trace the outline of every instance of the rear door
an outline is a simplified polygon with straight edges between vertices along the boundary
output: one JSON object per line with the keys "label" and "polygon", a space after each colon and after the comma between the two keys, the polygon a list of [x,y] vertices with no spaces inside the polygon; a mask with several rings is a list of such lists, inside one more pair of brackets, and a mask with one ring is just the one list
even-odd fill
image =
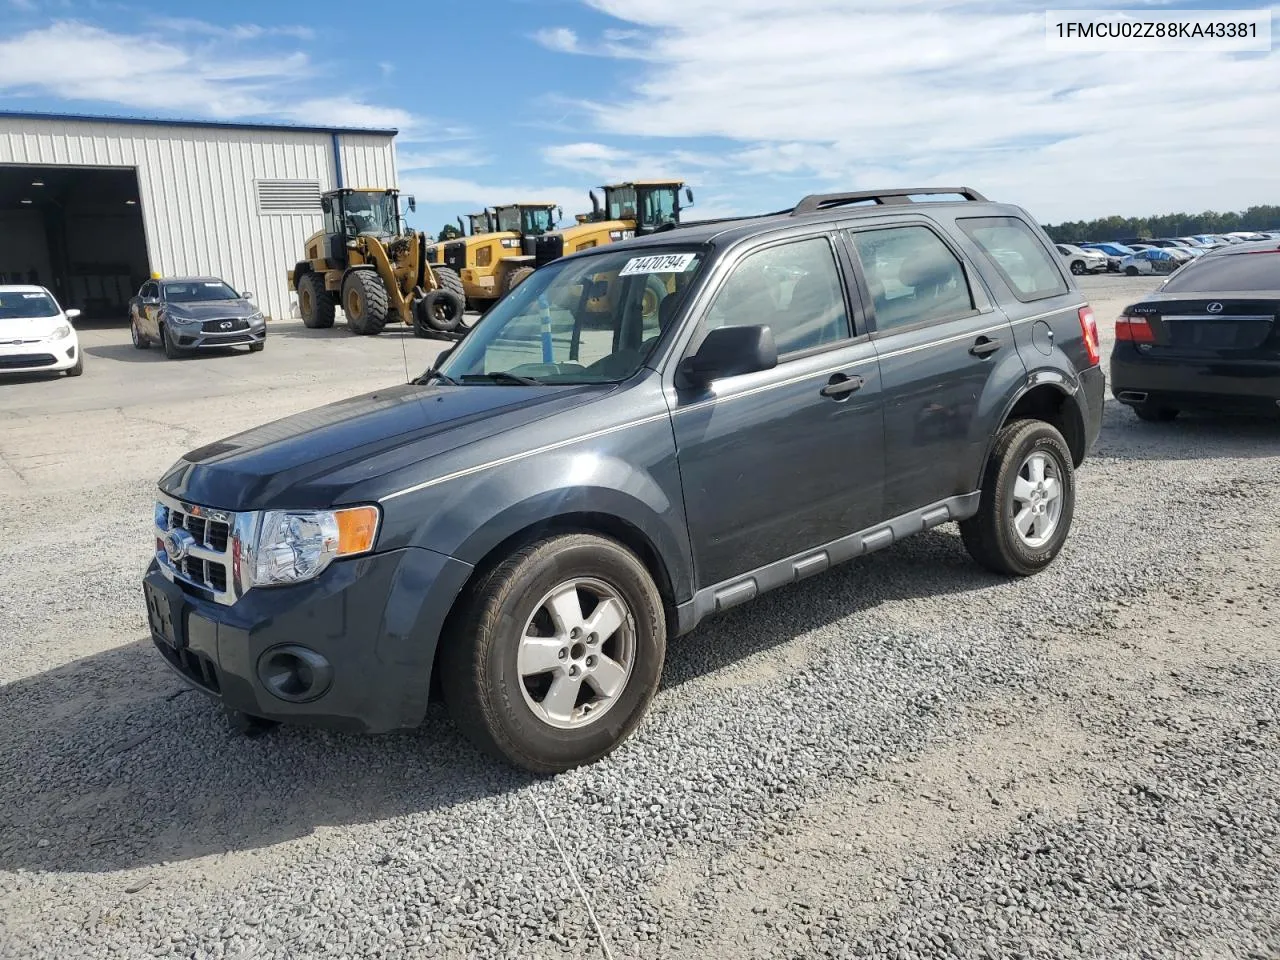
{"label": "rear door", "polygon": [[972,491],[986,449],[993,412],[992,397],[1011,395],[1025,375],[1008,322],[975,279],[972,267],[932,220],[903,218],[850,227],[846,232],[867,298],[883,387],[886,454],[885,517],[895,517]]}

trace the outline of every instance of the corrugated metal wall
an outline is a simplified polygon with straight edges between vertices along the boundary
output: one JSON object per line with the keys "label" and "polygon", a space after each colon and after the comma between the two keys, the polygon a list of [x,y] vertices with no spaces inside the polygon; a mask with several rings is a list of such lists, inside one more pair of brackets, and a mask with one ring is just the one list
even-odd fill
{"label": "corrugated metal wall", "polygon": [[[322,191],[337,186],[331,133],[268,129],[226,128],[0,117],[0,163],[136,167],[151,269],[164,275],[209,274],[220,276],[241,290],[252,290],[263,311],[276,318],[290,317],[296,309],[285,278],[301,251],[305,238],[322,226],[321,212],[258,212],[255,179],[318,180]],[[345,185],[396,186],[393,137],[363,134],[338,134]]]}

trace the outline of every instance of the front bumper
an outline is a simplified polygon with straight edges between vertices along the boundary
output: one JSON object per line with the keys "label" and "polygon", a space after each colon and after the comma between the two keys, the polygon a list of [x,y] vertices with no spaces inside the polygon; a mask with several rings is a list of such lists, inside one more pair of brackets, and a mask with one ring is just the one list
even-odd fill
{"label": "front bumper", "polygon": [[[426,713],[436,646],[447,615],[472,569],[467,563],[428,550],[407,548],[334,563],[314,581],[290,586],[252,589],[231,606],[221,605],[167,579],[154,559],[145,574],[143,588],[153,640],[166,662],[189,683],[234,710],[289,723],[371,733],[416,726]],[[301,701],[281,698],[263,678],[277,676],[281,649],[317,656],[326,667],[313,668],[306,678],[320,680],[312,691],[303,688]]]}
{"label": "front bumper", "polygon": [[266,341],[266,327],[264,322],[242,330],[223,332],[202,330],[200,325],[196,324],[188,327],[176,324],[170,326],[175,338],[175,344],[183,350],[216,349],[237,346],[246,346]]}
{"label": "front bumper", "polygon": [[44,341],[0,346],[0,374],[41,373],[61,372],[74,367],[79,357],[80,349],[77,337],[72,336],[56,341]]}
{"label": "front bumper", "polygon": [[1199,409],[1265,415],[1280,415],[1280,359],[1239,361],[1145,356],[1135,344],[1122,342],[1115,345],[1111,359],[1111,393],[1119,402],[1134,405],[1145,402],[1177,409]]}

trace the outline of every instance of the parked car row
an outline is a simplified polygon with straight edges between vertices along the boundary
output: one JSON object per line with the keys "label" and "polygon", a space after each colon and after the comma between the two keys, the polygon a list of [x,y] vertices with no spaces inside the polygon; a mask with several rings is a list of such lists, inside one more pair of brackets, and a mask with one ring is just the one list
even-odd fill
{"label": "parked car row", "polygon": [[[1069,264],[1071,271],[1076,275],[1103,270],[1134,276],[1145,274],[1168,274],[1213,250],[1270,240],[1280,240],[1280,229],[1266,232],[1235,232],[1223,234],[1203,234],[1165,238],[1127,238],[1111,241],[1089,241],[1076,244],[1057,244],[1058,251]],[[1084,256],[1091,252],[1102,255],[1103,265],[1099,268],[1097,256],[1091,260]]]}

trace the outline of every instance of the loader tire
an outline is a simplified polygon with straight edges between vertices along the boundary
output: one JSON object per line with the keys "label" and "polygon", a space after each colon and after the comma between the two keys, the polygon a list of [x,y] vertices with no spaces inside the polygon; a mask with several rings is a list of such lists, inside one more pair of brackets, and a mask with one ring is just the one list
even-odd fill
{"label": "loader tire", "polygon": [[428,337],[438,333],[448,333],[454,331],[461,321],[465,306],[464,298],[444,288],[428,292],[415,306],[415,316],[414,331],[418,337]]}
{"label": "loader tire", "polygon": [[305,326],[312,329],[327,329],[332,327],[335,321],[335,304],[325,289],[322,277],[312,273],[308,273],[298,280],[297,290],[300,313]]}
{"label": "loader tire", "polygon": [[342,304],[348,327],[353,333],[370,336],[379,334],[386,324],[389,310],[388,295],[381,279],[375,271],[362,269],[351,272],[344,281],[342,289]]}
{"label": "loader tire", "polygon": [[509,293],[530,276],[534,272],[534,268],[526,266],[517,269],[513,271],[508,275],[506,289],[503,293]]}

